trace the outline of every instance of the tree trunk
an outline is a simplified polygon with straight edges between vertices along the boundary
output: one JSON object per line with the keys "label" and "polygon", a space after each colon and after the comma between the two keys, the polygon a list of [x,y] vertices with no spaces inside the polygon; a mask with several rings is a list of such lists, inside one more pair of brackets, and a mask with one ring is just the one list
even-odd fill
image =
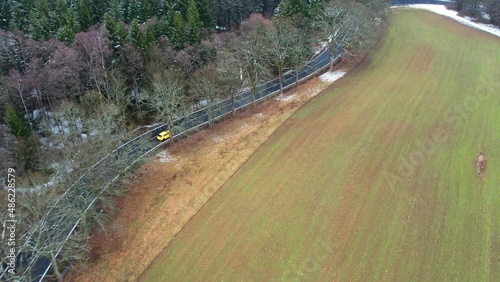
{"label": "tree trunk", "polygon": [[213,103],[210,103],[209,107],[207,107],[207,113],[209,128],[212,128],[213,126]]}
{"label": "tree trunk", "polygon": [[333,71],[334,67],[334,56],[332,53],[330,56],[330,65],[329,70],[332,71]]}
{"label": "tree trunk", "polygon": [[256,83],[254,82],[252,82],[251,86],[251,90],[253,106],[253,110],[255,111],[256,103]]}
{"label": "tree trunk", "polygon": [[56,258],[52,252],[51,255],[51,261],[53,270],[57,278],[57,281],[60,282],[64,282],[64,277],[60,271],[59,270],[58,264]]}
{"label": "tree trunk", "polygon": [[329,70],[332,71],[333,71],[334,66],[335,50],[335,44],[331,43],[329,45],[328,52],[329,50],[330,64]]}
{"label": "tree trunk", "polygon": [[283,94],[283,83],[282,70],[279,70],[279,80],[280,90],[280,94]]}
{"label": "tree trunk", "polygon": [[235,94],[233,91],[231,95],[232,111],[232,116],[234,119],[235,115]]}
{"label": "tree trunk", "polygon": [[174,137],[172,129],[172,123],[170,119],[169,119],[167,123],[167,125],[170,135],[170,139],[173,144],[174,141]]}

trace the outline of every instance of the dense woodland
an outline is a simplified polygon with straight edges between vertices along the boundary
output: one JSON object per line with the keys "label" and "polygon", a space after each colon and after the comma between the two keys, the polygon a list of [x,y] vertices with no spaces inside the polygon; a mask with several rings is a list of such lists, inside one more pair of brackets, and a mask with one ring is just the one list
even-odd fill
{"label": "dense woodland", "polygon": [[[283,74],[284,70],[299,69],[312,53],[311,48],[328,39],[332,31],[318,24],[325,20],[336,24],[335,28],[346,29],[347,25],[363,27],[347,38],[335,38],[335,44],[349,46],[346,51],[354,55],[364,49],[371,40],[373,19],[382,20],[386,6],[385,1],[336,2],[336,7],[343,7],[335,19],[321,18],[324,1],[284,0],[280,2],[263,0],[220,0],[158,1],[114,0],[108,1],[86,0],[29,0],[24,1],[4,1],[1,7],[0,56],[0,113],[2,124],[0,128],[2,161],[1,168],[14,167],[21,176],[25,172],[42,172],[45,176],[62,172],[51,165],[63,162],[73,170],[86,167],[121,142],[130,138],[130,131],[140,126],[158,122],[170,122],[180,114],[229,96],[242,88],[250,88],[254,92],[262,79]],[[356,11],[348,21],[347,11]]]}

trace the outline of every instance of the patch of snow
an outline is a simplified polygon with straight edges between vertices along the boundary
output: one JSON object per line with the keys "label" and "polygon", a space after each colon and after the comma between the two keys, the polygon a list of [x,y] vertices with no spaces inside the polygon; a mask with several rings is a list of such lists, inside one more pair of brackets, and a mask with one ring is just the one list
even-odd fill
{"label": "patch of snow", "polygon": [[345,71],[339,70],[338,71],[328,72],[327,72],[320,76],[319,77],[320,80],[327,83],[332,83],[343,77],[346,73]]}
{"label": "patch of snow", "polygon": [[243,131],[248,128],[248,124],[244,124],[239,128],[242,132]]}
{"label": "patch of snow", "polygon": [[485,12],[481,12],[482,17],[487,20],[490,20],[490,15],[489,14]]}
{"label": "patch of snow", "polygon": [[22,193],[28,193],[37,192],[43,189],[47,189],[53,187],[53,186],[63,182],[66,177],[73,171],[73,169],[70,163],[54,163],[48,166],[56,171],[49,180],[49,181],[45,183],[40,185],[36,185],[28,187],[22,187],[16,188],[16,191]]}
{"label": "patch of snow", "polygon": [[144,128],[149,128],[156,127],[162,124],[160,123],[156,123],[148,125],[140,126],[132,130],[132,132],[134,132]]}
{"label": "patch of snow", "polygon": [[288,102],[292,101],[296,99],[296,95],[292,94],[293,95],[286,95],[280,94],[282,95],[277,96],[275,99],[282,102]]}
{"label": "patch of snow", "polygon": [[164,150],[156,155],[158,159],[158,161],[162,163],[166,163],[170,162],[175,161],[175,158],[166,150]]}
{"label": "patch of snow", "polygon": [[258,119],[264,118],[266,116],[262,113],[257,113],[257,115],[256,113],[254,117]]}
{"label": "patch of snow", "polygon": [[216,143],[220,143],[224,141],[225,141],[225,137],[223,136],[217,136],[213,138],[213,141]]}
{"label": "patch of snow", "polygon": [[316,55],[317,55],[326,48],[326,47],[328,43],[329,42],[319,42],[319,44],[320,46],[316,48],[316,49],[314,53]]}
{"label": "patch of snow", "polygon": [[445,6],[441,5],[425,4],[412,4],[405,6],[394,6],[391,8],[406,7],[428,10],[435,13],[451,18],[465,25],[469,26],[473,28],[487,32],[500,37],[500,28],[490,24],[476,23],[474,18],[466,17],[465,18],[458,15],[458,12],[453,10],[448,10]]}
{"label": "patch of snow", "polygon": [[243,92],[252,90],[251,89],[251,88],[247,86],[245,87],[240,88],[238,92]]}

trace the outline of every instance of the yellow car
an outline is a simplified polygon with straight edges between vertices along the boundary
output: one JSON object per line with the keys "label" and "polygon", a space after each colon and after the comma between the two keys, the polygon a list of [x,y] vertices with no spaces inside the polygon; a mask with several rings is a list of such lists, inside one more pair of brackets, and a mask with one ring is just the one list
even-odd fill
{"label": "yellow car", "polygon": [[162,141],[164,141],[170,138],[170,133],[167,129],[167,131],[163,131],[158,134],[157,139],[157,140]]}

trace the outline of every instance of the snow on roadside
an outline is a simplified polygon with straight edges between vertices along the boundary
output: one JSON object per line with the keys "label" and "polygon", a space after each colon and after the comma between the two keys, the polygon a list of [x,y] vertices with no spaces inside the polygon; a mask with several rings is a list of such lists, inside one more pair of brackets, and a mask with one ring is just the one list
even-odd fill
{"label": "snow on roadside", "polygon": [[429,10],[430,11],[444,16],[449,17],[463,24],[471,27],[477,29],[487,32],[500,37],[500,28],[490,24],[477,23],[472,20],[476,20],[475,19],[468,17],[465,18],[458,15],[458,12],[453,10],[448,10],[445,6],[441,5],[425,4],[410,4],[412,5],[398,6],[392,6],[392,8],[407,7],[419,9]]}
{"label": "snow on roadside", "polygon": [[292,94],[290,95],[286,95],[282,94],[278,96],[275,99],[282,102],[288,102],[292,101],[296,99],[296,95]]}
{"label": "snow on roadside", "polygon": [[226,137],[224,136],[215,136],[213,139],[214,143],[220,143],[225,141]]}
{"label": "snow on roadside", "polygon": [[156,155],[158,159],[158,161],[162,163],[166,163],[170,162],[175,161],[175,159],[167,150],[163,150],[165,151],[162,151]]}
{"label": "snow on roadside", "polygon": [[326,83],[332,83],[343,77],[346,73],[346,72],[342,70],[338,70],[336,71],[330,72],[330,71],[325,73],[320,76],[319,77],[320,80]]}

